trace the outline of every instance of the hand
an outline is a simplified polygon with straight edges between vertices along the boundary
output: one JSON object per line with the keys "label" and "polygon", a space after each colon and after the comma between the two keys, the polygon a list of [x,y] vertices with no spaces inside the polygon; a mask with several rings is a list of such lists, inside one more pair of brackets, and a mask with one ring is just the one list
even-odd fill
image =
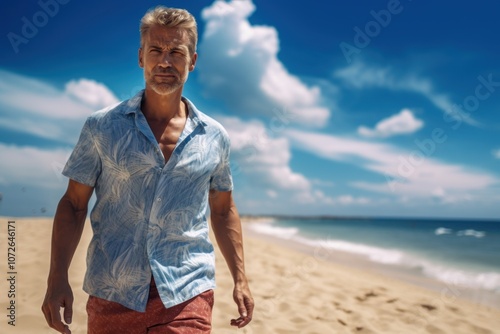
{"label": "hand", "polygon": [[249,287],[246,279],[244,282],[236,283],[233,293],[233,298],[237,305],[240,316],[238,319],[231,319],[231,325],[236,327],[241,328],[247,325],[252,319],[253,312],[254,306],[254,301],[251,295]]}
{"label": "hand", "polygon": [[[44,301],[42,306],[42,310],[49,326],[61,333],[66,334],[71,334],[68,324],[71,324],[72,320],[72,315],[73,294],[70,286],[67,280],[50,282],[49,278],[49,284]],[[64,323],[61,321],[60,308],[64,308]]]}

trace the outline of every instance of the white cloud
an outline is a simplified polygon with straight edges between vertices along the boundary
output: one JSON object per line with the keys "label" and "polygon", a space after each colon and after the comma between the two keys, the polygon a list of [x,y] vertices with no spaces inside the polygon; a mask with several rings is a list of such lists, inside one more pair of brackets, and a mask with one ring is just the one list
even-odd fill
{"label": "white cloud", "polygon": [[439,109],[451,117],[465,122],[470,125],[479,126],[479,123],[471,117],[464,115],[450,99],[447,95],[441,93],[437,93],[431,81],[412,74],[396,74],[392,68],[388,67],[384,67],[370,66],[360,61],[357,61],[342,69],[335,71],[334,76],[342,80],[348,85],[357,89],[376,87],[399,91],[408,91],[420,94],[425,97]]}
{"label": "white cloud", "polygon": [[357,198],[350,195],[342,195],[335,199],[342,205],[361,204],[368,204],[372,201],[371,200],[365,197],[359,197]]}
{"label": "white cloud", "polygon": [[[116,99],[106,86],[91,80],[83,79],[70,81],[66,86],[65,90],[58,89],[46,82],[6,71],[0,69],[0,108],[2,112],[0,116],[0,128],[12,130],[33,136],[53,140],[66,147],[75,144],[86,117],[95,111],[104,107],[109,103],[117,103]],[[48,149],[39,147],[11,145],[0,143],[0,185],[8,187],[19,185],[35,187],[42,189],[63,189],[67,182],[66,178],[61,175],[61,171],[71,151],[69,148]]]}
{"label": "white cloud", "polygon": [[500,149],[495,149],[497,150],[493,150],[492,153],[493,157],[496,159],[500,159]]}
{"label": "white cloud", "polygon": [[314,187],[319,186],[332,186],[333,182],[326,182],[316,179],[310,180],[303,175],[292,170],[289,165],[291,157],[291,148],[288,138],[271,136],[262,123],[258,121],[245,122],[235,117],[218,117],[228,132],[231,139],[232,160],[238,164],[236,170],[249,176],[252,181],[250,185],[262,189],[267,189],[264,194],[273,199],[280,198],[281,202],[287,198],[296,203],[318,206],[341,206],[364,205],[372,204],[372,200],[366,197],[357,197],[346,194],[332,197]]}
{"label": "white cloud", "polygon": [[321,190],[316,190],[312,192],[308,192],[296,193],[295,198],[298,202],[306,204],[315,203],[320,203],[325,205],[338,207],[339,206],[364,206],[369,205],[374,203],[372,199],[365,197],[357,197],[350,195],[341,195],[334,197],[327,196]]}
{"label": "white cloud", "polygon": [[271,189],[270,189],[266,191],[266,193],[269,197],[274,199],[275,198],[278,196],[277,192]]}
{"label": "white cloud", "polygon": [[423,121],[416,118],[413,114],[411,110],[407,109],[403,109],[399,113],[392,116],[388,118],[384,119],[377,123],[374,129],[371,129],[361,125],[358,129],[358,133],[363,136],[368,137],[380,137],[384,138],[396,135],[413,133],[420,129],[423,125]]}
{"label": "white cloud", "polygon": [[447,201],[469,200],[472,196],[479,196],[484,192],[499,184],[500,180],[495,176],[485,172],[475,171],[464,166],[442,162],[432,157],[432,151],[429,145],[429,152],[425,152],[416,146],[414,151],[406,151],[387,144],[375,143],[329,135],[295,130],[291,130],[286,132],[293,145],[330,160],[349,162],[379,174],[384,181],[378,183],[370,182],[353,182],[352,186],[371,191],[387,194],[394,194],[404,198],[423,198],[440,195],[445,196]]}
{"label": "white cloud", "polygon": [[61,90],[46,82],[0,69],[0,107],[2,111],[0,118],[0,126],[5,128],[71,144],[75,142],[80,131],[84,119],[93,112],[114,103],[118,102],[117,98],[113,95],[107,87],[100,83],[86,79],[72,80],[66,86],[65,90]]}
{"label": "white cloud", "polygon": [[21,118],[10,117],[4,114],[5,115],[0,116],[0,128],[8,129],[23,133],[28,133],[35,136],[55,140],[59,140],[68,143],[74,143],[77,135],[79,134],[74,131],[78,131],[83,122],[67,121],[64,122],[64,128],[61,121],[57,121],[34,117],[19,117]]}
{"label": "white cloud", "polygon": [[201,14],[206,23],[206,28],[200,46],[200,56],[197,65],[200,79],[206,90],[206,94],[225,102],[232,112],[244,115],[275,117],[275,109],[287,110],[287,121],[312,126],[324,126],[328,120],[330,111],[321,105],[321,92],[319,87],[308,87],[297,76],[291,75],[277,57],[279,46],[278,34],[275,28],[266,26],[254,26],[249,23],[248,18],[255,10],[255,5],[250,1],[235,1],[230,2],[216,1],[209,7],[205,8]]}
{"label": "white cloud", "polygon": [[260,121],[245,122],[238,118],[221,116],[216,118],[224,125],[231,139],[231,152],[232,160],[235,164],[233,168],[233,174],[242,173],[251,180],[250,188],[265,189],[265,194],[272,199],[280,198],[280,201],[286,203],[287,199],[302,204],[326,205],[339,203],[320,191],[315,189],[313,184],[319,180],[311,181],[303,175],[292,170],[290,166],[291,152],[289,140],[284,137],[272,136]]}
{"label": "white cloud", "polygon": [[[118,101],[104,85],[85,79],[69,82],[66,88],[66,91],[62,91],[47,83],[39,80],[16,74],[11,72],[0,70],[0,104],[5,107],[10,108],[24,112],[28,114],[39,115],[47,118],[64,120],[79,119],[87,116],[92,112],[107,106],[107,102],[114,103]],[[84,88],[85,91],[77,93],[76,88]],[[75,99],[78,94],[79,99]]]}
{"label": "white cloud", "polygon": [[59,188],[64,186],[67,181],[60,173],[71,151],[62,149],[52,150],[46,150],[38,148],[12,145],[7,145],[0,143],[0,156],[3,156],[0,160],[0,184],[5,185],[22,184],[28,186],[38,186],[48,188]]}
{"label": "white cloud", "polygon": [[93,80],[86,79],[82,79],[76,80],[72,80],[66,84],[65,89],[65,93],[70,96],[71,96],[84,103],[96,110],[101,109],[107,106],[115,104],[119,102],[113,93],[104,85]]}
{"label": "white cloud", "polygon": [[231,148],[233,157],[237,160],[241,169],[246,173],[252,174],[256,175],[255,180],[259,180],[263,182],[267,185],[273,185],[273,189],[300,191],[308,191],[312,188],[309,180],[302,175],[291,170],[289,163],[291,156],[288,139],[284,138],[273,138],[269,136],[263,124],[257,121],[250,122],[246,122],[234,117],[218,117],[228,132],[231,139]]}

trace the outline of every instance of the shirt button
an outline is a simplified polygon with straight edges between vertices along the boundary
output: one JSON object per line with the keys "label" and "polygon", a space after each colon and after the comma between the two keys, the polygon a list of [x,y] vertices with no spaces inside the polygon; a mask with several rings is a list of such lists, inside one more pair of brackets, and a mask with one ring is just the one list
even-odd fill
{"label": "shirt button", "polygon": [[159,196],[156,200],[157,202],[161,202],[161,198]]}

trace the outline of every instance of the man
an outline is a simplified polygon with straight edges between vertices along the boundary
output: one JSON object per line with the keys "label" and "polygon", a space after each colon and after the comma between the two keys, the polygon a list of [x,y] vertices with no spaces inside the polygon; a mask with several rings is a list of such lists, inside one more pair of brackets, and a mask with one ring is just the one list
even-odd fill
{"label": "man", "polygon": [[[214,253],[208,235],[208,225],[204,214],[210,205],[212,229],[235,282],[233,294],[240,317],[231,321],[232,326],[242,327],[250,322],[254,305],[245,273],[240,219],[232,197],[232,180],[229,167],[229,142],[227,134],[220,124],[198,110],[181,92],[189,72],[194,70],[196,60],[197,29],[195,19],[186,10],[160,7],[148,12],[141,20],[141,46],[139,50],[139,66],[144,69],[145,89],[131,99],[92,114],[86,121],[77,144],[62,173],[70,178],[68,188],[59,203],[54,220],[51,259],[46,296],[42,308],[48,324],[61,333],[70,333],[73,296],[68,280],[68,269],[82,232],[87,212],[88,201],[95,189],[97,201],[90,215],[93,233],[87,256],[87,270],[83,288],[90,296],[87,304],[88,333],[210,333],[214,280]],[[63,323],[60,313],[63,307]]]}

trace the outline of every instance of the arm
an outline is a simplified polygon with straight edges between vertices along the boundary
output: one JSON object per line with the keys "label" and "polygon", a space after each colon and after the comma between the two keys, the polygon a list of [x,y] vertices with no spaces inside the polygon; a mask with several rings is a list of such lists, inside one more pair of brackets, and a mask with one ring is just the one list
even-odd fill
{"label": "arm", "polygon": [[233,297],[237,305],[240,316],[238,319],[231,319],[231,325],[241,328],[246,325],[251,321],[253,312],[254,304],[250,291],[245,273],[242,234],[240,218],[233,200],[231,191],[225,192],[211,190],[209,203],[211,211],[211,221],[212,227],[216,240],[229,268],[235,285],[233,293]]}
{"label": "arm", "polygon": [[[47,292],[42,307],[46,320],[50,327],[62,333],[71,333],[67,324],[71,324],[72,312],[73,294],[68,279],[68,270],[72,259],[82,234],[87,212],[88,202],[93,192],[93,188],[74,181],[70,180],[66,192],[61,199],[57,208],[54,220],[52,235],[50,268],[49,271]],[[65,324],[61,321],[60,310],[62,306],[64,309],[64,320]]]}

